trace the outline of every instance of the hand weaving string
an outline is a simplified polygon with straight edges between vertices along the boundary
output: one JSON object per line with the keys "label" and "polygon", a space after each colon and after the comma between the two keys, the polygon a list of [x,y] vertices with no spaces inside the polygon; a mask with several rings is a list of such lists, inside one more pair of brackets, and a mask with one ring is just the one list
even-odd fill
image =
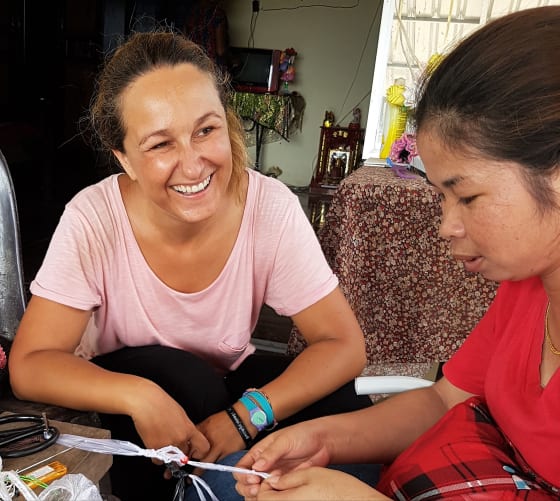
{"label": "hand weaving string", "polygon": [[181,470],[179,466],[188,465],[202,469],[245,474],[253,474],[265,478],[269,477],[268,473],[230,466],[191,460],[178,448],[174,446],[168,446],[158,449],[144,449],[130,442],[113,439],[99,439],[67,434],[61,434],[56,443],[61,445],[88,451],[106,454],[132,456],[141,456],[159,460],[168,466],[172,473],[173,477],[179,479],[173,501],[183,501],[184,497],[185,481],[187,477],[191,479],[201,501],[206,501],[205,491],[210,497],[210,501],[219,501],[205,481],[199,477]]}

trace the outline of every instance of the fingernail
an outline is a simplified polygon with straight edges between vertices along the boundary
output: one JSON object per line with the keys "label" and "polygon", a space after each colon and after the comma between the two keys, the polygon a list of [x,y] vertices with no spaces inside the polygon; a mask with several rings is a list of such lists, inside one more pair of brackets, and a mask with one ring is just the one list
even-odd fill
{"label": "fingernail", "polygon": [[259,489],[257,486],[253,486],[249,488],[249,494],[251,497],[255,497],[258,493]]}
{"label": "fingernail", "polygon": [[257,459],[253,464],[253,470],[257,470],[261,471],[265,463],[264,459]]}
{"label": "fingernail", "polygon": [[272,483],[270,484],[275,484],[279,479],[279,477],[275,475],[273,475],[267,478],[267,482]]}

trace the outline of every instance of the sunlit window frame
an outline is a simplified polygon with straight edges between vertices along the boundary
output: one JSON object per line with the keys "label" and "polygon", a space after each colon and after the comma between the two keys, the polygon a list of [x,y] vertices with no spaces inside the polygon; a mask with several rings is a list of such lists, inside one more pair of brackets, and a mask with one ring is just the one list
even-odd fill
{"label": "sunlit window frame", "polygon": [[[434,18],[407,16],[402,12],[416,12],[417,0],[383,0],[383,7],[373,77],[365,137],[362,155],[364,160],[378,158],[380,154],[386,102],[386,94],[391,78],[388,68],[390,64],[390,53],[393,42],[393,31],[398,29],[398,25],[408,21],[425,22],[426,30],[426,39],[431,25],[444,22],[448,25],[464,23],[470,26],[463,36],[467,35],[490,20],[505,14],[527,8],[548,5],[560,5],[560,0],[438,0],[431,0],[432,5],[436,5],[441,9],[442,4],[447,5],[449,12],[449,16],[439,14]],[[470,6],[478,2],[480,9],[478,17],[461,18],[453,15],[453,9],[458,9],[460,3],[469,1]],[[421,70],[420,65],[425,65],[427,61],[416,61],[416,54],[406,56],[409,64],[409,77],[405,80],[412,88],[414,84],[412,73],[420,74]],[[438,47],[439,50],[446,49],[462,37],[451,37],[446,42],[446,47]],[[422,24],[415,23],[415,29],[419,28]],[[407,5],[405,10],[402,5]]]}

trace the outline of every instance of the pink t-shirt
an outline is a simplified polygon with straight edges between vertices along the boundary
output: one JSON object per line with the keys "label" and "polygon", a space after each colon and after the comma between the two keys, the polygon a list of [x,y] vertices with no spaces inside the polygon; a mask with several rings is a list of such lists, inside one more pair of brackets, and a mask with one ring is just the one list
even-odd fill
{"label": "pink t-shirt", "polygon": [[182,293],[168,287],[155,275],[147,264],[134,237],[121,196],[116,175],[111,176],[77,194],[67,205],[52,239],[44,261],[30,289],[33,294],[74,308],[93,311],[93,316],[75,353],[86,358],[114,351],[125,346],[163,345],[187,350],[209,361],[218,369],[233,370],[255,349],[249,339],[256,325],[263,302],[282,315],[292,316],[323,298],[336,288],[338,281],[326,261],[314,232],[296,196],[282,182],[248,169],[249,179],[247,198],[239,234],[230,256],[218,278],[207,289],[194,293]]}
{"label": "pink t-shirt", "polygon": [[443,368],[443,372],[450,382],[468,392],[484,397],[495,421],[519,451],[532,469],[555,487],[560,487],[560,371],[556,371],[544,389],[540,383],[540,367],[544,337],[544,320],[547,298],[539,277],[517,282],[503,282],[500,286],[495,299],[486,314],[457,352]]}

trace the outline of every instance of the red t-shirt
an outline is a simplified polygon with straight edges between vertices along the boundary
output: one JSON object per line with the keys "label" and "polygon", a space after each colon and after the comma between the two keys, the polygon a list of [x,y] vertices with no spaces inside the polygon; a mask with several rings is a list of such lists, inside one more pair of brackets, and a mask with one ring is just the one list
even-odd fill
{"label": "red t-shirt", "polygon": [[560,371],[556,372],[545,387],[541,387],[539,368],[541,361],[544,336],[544,316],[548,300],[539,277],[517,282],[503,282],[500,286],[495,299],[486,314],[465,341],[463,345],[444,367],[443,371],[447,379],[456,386],[466,391],[483,397],[497,423],[533,470],[554,486],[560,487]]}

